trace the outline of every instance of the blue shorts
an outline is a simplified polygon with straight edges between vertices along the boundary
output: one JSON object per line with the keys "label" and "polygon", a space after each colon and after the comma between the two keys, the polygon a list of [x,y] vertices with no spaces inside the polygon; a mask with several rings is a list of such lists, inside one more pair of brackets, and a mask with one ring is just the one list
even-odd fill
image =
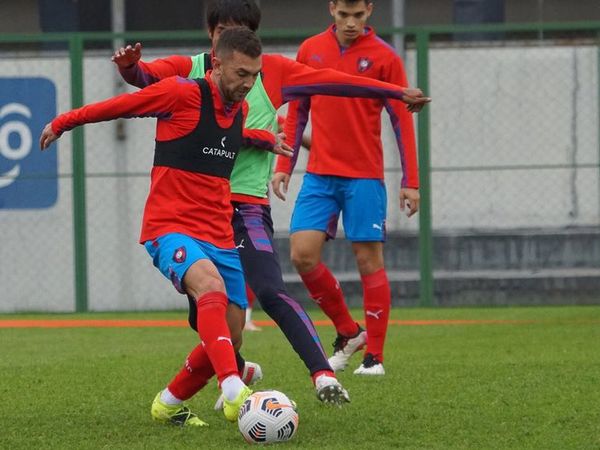
{"label": "blue shorts", "polygon": [[342,215],[345,234],[347,239],[354,242],[385,241],[385,224],[387,208],[387,196],[384,182],[378,179],[350,178],[306,173],[294,209],[291,220],[290,233],[294,233],[300,231],[313,230],[325,232],[330,239],[335,238],[340,211]]}
{"label": "blue shorts", "polygon": [[209,243],[178,233],[170,233],[151,241],[147,241],[143,244],[153,260],[154,266],[158,268],[164,276],[171,280],[174,286],[180,293],[185,294],[181,283],[189,267],[197,261],[203,259],[208,259],[215,265],[224,281],[228,299],[243,309],[247,308],[248,304],[246,295],[245,282],[237,249],[220,249]]}

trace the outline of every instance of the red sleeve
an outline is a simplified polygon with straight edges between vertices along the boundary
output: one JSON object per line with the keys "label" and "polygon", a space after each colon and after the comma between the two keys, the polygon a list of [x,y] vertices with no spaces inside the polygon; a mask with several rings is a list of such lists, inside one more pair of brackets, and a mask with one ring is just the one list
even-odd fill
{"label": "red sleeve", "polygon": [[[302,63],[302,46],[298,54],[298,60],[294,61],[280,56],[282,62],[281,67],[280,96],[283,103],[314,95],[325,95],[345,97],[372,98],[393,98],[401,100],[404,96],[404,87],[365,77],[350,75],[330,68],[316,69]],[[280,104],[272,103],[276,107],[282,106]],[[265,85],[267,78],[265,73]],[[272,93],[268,91],[270,97]]]}
{"label": "red sleeve", "polygon": [[[278,155],[276,163],[275,172],[281,172],[291,174],[295,166],[301,145],[302,137],[308,121],[308,115],[310,108],[310,96],[304,99],[290,102],[288,106],[288,113],[284,125],[284,133],[286,137],[286,142],[293,148],[294,152],[292,158],[281,155]],[[300,46],[297,56],[297,62],[304,67],[309,67],[302,64],[305,60],[304,53],[304,46]]]}
{"label": "red sleeve", "polygon": [[282,132],[285,122],[285,116],[279,115],[277,115],[277,118],[278,130],[281,130]]}
{"label": "red sleeve", "polygon": [[[385,103],[385,107],[390,117],[400,155],[400,159],[403,171],[403,176],[401,182],[401,187],[415,188],[419,188],[418,163],[413,116],[407,109],[405,104],[398,100],[392,99],[386,99]],[[391,55],[389,62],[384,68],[383,79],[387,82],[403,86],[408,86],[408,81],[402,60],[397,55]]]}
{"label": "red sleeve", "polygon": [[[60,115],[52,121],[52,129],[55,134],[59,135],[78,126],[88,123],[93,123],[121,118],[150,117],[167,118],[172,117],[177,108],[181,92],[181,87],[189,85],[189,81],[176,77],[172,77],[159,82],[134,93],[121,95],[99,102],[90,104]],[[197,115],[195,120],[197,123]]]}
{"label": "red sleeve", "polygon": [[276,138],[274,134],[267,130],[261,129],[249,129],[245,127],[245,122],[248,112],[248,105],[246,100],[244,100],[242,108],[244,119],[244,126],[242,136],[243,147],[256,147],[271,152],[276,144]]}
{"label": "red sleeve", "polygon": [[[288,116],[284,130],[288,144],[294,148],[295,154],[289,164],[294,165],[301,142],[302,133],[306,125],[310,103],[306,98],[315,95],[325,95],[363,98],[402,99],[405,85],[393,84],[370,78],[351,75],[327,68],[323,69],[316,69],[305,65],[305,47],[301,44],[296,62],[280,56],[266,54],[262,64],[265,69],[265,87],[276,109],[282,104],[294,100],[303,99],[302,103],[290,103]],[[278,158],[276,170],[291,173],[287,165],[284,158]],[[276,62],[269,61],[270,58],[279,58],[279,73],[271,75],[269,71],[271,66],[275,66]],[[273,92],[269,79],[276,79],[279,74],[279,92]]]}
{"label": "red sleeve", "polygon": [[192,58],[185,56],[175,55],[163,59],[159,59],[149,62],[140,61],[128,68],[123,69],[119,69],[122,78],[129,84],[139,88],[143,88],[165,78],[178,75],[182,77],[187,78],[192,68]]}

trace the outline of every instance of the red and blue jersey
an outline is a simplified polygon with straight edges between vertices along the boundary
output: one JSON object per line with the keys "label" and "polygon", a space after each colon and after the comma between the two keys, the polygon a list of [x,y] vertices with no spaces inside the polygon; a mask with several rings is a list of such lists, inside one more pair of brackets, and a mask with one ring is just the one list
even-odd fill
{"label": "red and blue jersey", "polygon": [[[285,129],[286,136],[297,151],[310,111],[312,128],[311,145],[307,171],[314,174],[339,176],[353,178],[372,178],[383,179],[383,154],[381,138],[381,112],[384,107],[389,114],[400,154],[403,171],[402,187],[418,188],[418,171],[413,119],[405,104],[393,98],[335,98],[324,96],[316,96],[290,104]],[[347,48],[341,47],[335,35],[335,27],[331,26],[325,31],[304,41],[298,50],[297,61],[318,69],[329,68],[373,80],[380,80],[400,86],[409,86],[402,61],[391,47],[369,28]],[[293,161],[279,157],[276,171],[291,173]]]}

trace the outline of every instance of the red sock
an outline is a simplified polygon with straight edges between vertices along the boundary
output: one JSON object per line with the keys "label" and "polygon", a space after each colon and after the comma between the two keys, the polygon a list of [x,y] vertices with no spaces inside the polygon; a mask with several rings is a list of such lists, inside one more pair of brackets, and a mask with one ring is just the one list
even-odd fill
{"label": "red sock", "polygon": [[312,271],[300,275],[312,298],[332,321],[338,333],[347,337],[355,335],[358,330],[358,326],[352,318],[345,302],[343,294],[338,282],[330,271],[323,263],[319,263]]}
{"label": "red sock", "polygon": [[187,358],[184,366],[178,374],[174,378],[168,386],[169,391],[176,397],[181,400],[186,400],[190,398],[205,386],[215,373],[209,358],[202,344],[200,344],[191,352]]}
{"label": "red sock", "polygon": [[209,292],[197,299],[197,328],[205,350],[218,378],[219,382],[231,375],[238,375],[236,359],[229,329],[226,321],[227,299],[226,293],[218,292]]}
{"label": "red sock", "polygon": [[383,268],[372,274],[361,276],[363,287],[365,321],[368,338],[367,343],[367,353],[371,353],[381,362],[383,362],[383,348],[388,324],[391,302],[391,292],[386,272]]}

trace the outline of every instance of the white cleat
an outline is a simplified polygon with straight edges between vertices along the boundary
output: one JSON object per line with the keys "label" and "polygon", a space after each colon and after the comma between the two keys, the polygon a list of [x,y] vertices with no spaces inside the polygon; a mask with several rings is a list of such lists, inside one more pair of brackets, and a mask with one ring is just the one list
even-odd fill
{"label": "white cleat", "polygon": [[350,357],[365,346],[367,341],[367,332],[360,326],[356,335],[349,338],[338,334],[338,335],[333,345],[334,347],[334,353],[328,360],[330,365],[335,372],[342,371],[347,367]]}
{"label": "white cleat", "polygon": [[318,399],[325,404],[330,405],[335,405],[340,407],[345,403],[349,403],[350,401],[349,395],[347,391],[336,378],[325,375],[320,375],[315,381],[316,394]]}
{"label": "white cleat", "polygon": [[[259,364],[247,361],[246,361],[241,379],[243,383],[247,386],[253,385],[259,382],[263,377],[261,366]],[[221,394],[215,403],[214,408],[215,411],[222,411],[224,404],[224,396]]]}
{"label": "white cleat", "polygon": [[385,375],[385,371],[382,363],[375,357],[372,354],[368,353],[365,357],[362,364],[356,369],[353,373],[357,375],[374,376],[380,376]]}

